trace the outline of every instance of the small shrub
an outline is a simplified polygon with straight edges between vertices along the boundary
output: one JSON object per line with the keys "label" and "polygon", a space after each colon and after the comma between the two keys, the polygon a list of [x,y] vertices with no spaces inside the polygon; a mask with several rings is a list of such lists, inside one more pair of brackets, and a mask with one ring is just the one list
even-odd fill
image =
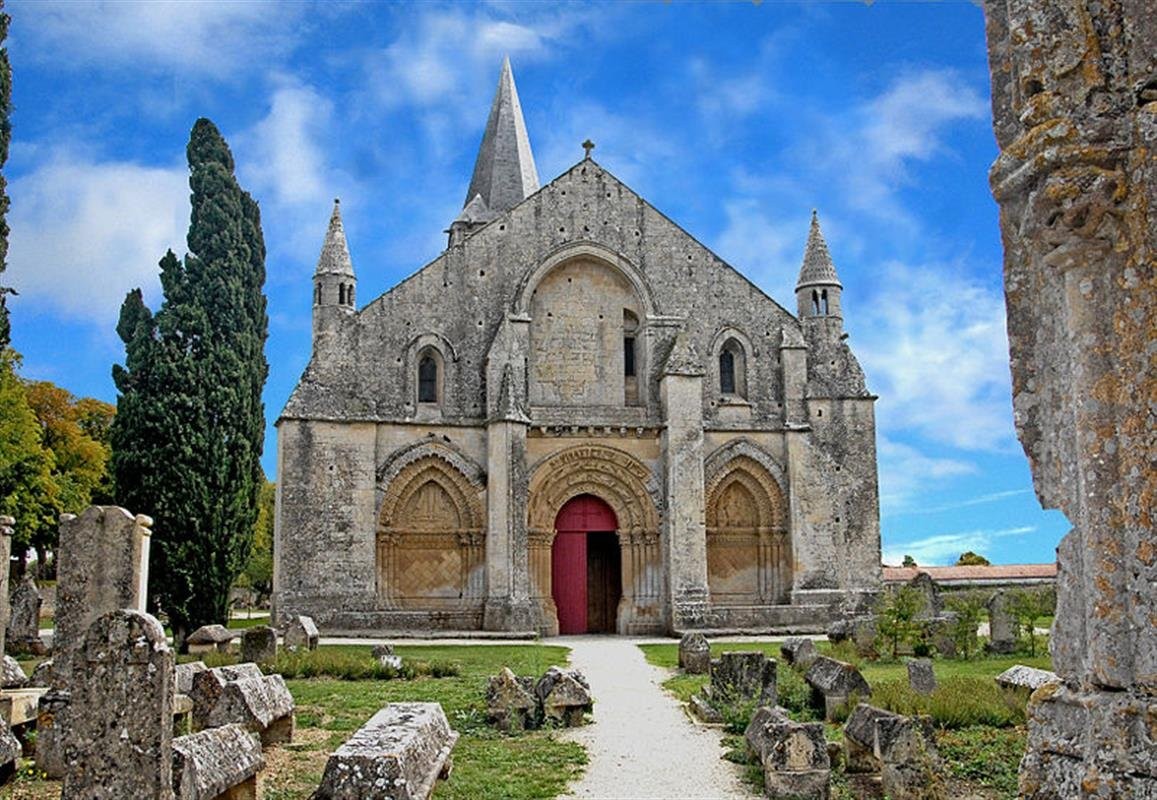
{"label": "small shrub", "polygon": [[759,706],[756,700],[727,704],[719,709],[724,721],[725,729],[730,734],[743,734]]}
{"label": "small shrub", "polygon": [[[458,676],[461,672],[456,664],[444,661],[418,661],[404,660],[401,668],[385,666],[370,656],[368,652],[332,648],[320,648],[312,651],[299,651],[295,652],[280,650],[274,663],[263,671],[270,673],[279,673],[286,679],[334,678],[341,680],[385,680],[404,679],[409,680],[420,677],[444,678]],[[236,664],[239,660],[238,655],[212,652],[200,655],[200,659],[210,668]]]}
{"label": "small shrub", "polygon": [[1022,727],[999,729],[983,726],[970,726],[954,731],[945,731],[938,738],[938,749],[952,776],[998,791],[1003,796],[1014,797],[1018,789],[1018,767],[1026,745],[1026,732]]}
{"label": "small shrub", "polygon": [[961,658],[968,660],[979,651],[980,647],[977,630],[986,613],[984,596],[975,591],[955,592],[945,600],[947,608],[956,614],[956,620],[949,626],[948,635],[955,645]]}
{"label": "small shrub", "polygon": [[886,591],[881,595],[877,610],[877,629],[879,641],[887,645],[893,659],[897,659],[901,645],[914,645],[920,641],[922,632],[921,627],[915,618],[921,607],[921,599],[919,593],[911,587],[904,586],[892,591]]}
{"label": "small shrub", "polygon": [[906,682],[898,681],[881,682],[874,686],[870,701],[873,705],[905,715],[922,714],[930,716],[937,725],[944,728],[955,729],[978,725],[983,725],[1000,728],[1025,724],[1025,708],[1024,699],[997,686],[991,678],[953,677],[944,680],[931,695],[925,696],[912,691]]}
{"label": "small shrub", "polygon": [[777,681],[778,704],[792,713],[793,717],[800,721],[811,721],[817,718],[816,714],[810,703],[811,688],[803,678],[801,674],[794,669],[789,668],[778,670]]}

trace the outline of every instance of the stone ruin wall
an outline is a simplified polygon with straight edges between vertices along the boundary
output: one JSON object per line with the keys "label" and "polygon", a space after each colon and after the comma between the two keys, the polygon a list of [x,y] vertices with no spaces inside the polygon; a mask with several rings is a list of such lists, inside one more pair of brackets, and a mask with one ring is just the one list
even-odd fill
{"label": "stone ruin wall", "polygon": [[989,177],[1000,207],[1015,419],[1043,506],[1062,510],[1074,527],[1059,545],[1058,607],[1050,649],[1063,685],[1036,693],[1030,705],[1029,751],[1021,765],[1021,794],[1029,798],[1157,797],[1157,734],[1153,725],[1157,678],[1157,542],[1152,514],[1157,505],[1156,440],[1153,404],[1157,389],[1154,247],[1157,241],[1157,14],[1148,0],[987,0],[986,13],[996,138],[1001,151]]}

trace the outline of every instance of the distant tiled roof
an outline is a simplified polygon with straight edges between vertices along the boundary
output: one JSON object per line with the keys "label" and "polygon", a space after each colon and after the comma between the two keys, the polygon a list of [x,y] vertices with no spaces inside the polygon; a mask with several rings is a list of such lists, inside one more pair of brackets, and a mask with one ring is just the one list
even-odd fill
{"label": "distant tiled roof", "polygon": [[1039,564],[952,566],[883,567],[883,577],[885,582],[898,583],[910,581],[920,572],[927,573],[936,583],[986,583],[1055,580],[1057,573],[1057,567],[1055,563]]}

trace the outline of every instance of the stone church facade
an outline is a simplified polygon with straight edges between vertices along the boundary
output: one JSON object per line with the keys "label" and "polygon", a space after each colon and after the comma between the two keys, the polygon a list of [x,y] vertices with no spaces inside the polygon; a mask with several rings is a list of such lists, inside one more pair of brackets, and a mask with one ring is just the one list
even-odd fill
{"label": "stone church facade", "polygon": [[541,189],[509,64],[504,65],[463,212],[450,226],[449,246],[436,260],[359,310],[355,304],[356,278],[336,203],[314,279],[313,356],[279,420],[274,592],[275,615],[308,614],[326,631],[466,630],[653,634],[693,629],[814,628],[869,601],[881,584],[874,402],[843,331],[839,279],[814,216],[796,294],[798,315],[791,314],[603,168],[589,155]]}

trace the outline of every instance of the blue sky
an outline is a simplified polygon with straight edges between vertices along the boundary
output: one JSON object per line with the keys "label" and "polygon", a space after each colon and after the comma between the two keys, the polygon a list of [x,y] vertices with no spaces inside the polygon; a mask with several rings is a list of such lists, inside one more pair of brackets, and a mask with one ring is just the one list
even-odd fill
{"label": "blue sky", "polygon": [[997,212],[985,179],[996,152],[991,126],[982,12],[972,3],[564,4],[500,2],[486,4],[59,2],[14,0],[8,45],[14,72],[13,143],[9,162],[11,247],[6,281],[21,293],[11,301],[15,347],[24,354],[24,375],[54,381],[75,393],[116,401],[109,368],[124,355],[114,329],[124,292],[139,285],[154,308],[160,301],[157,263],[167,247],[183,253],[189,213],[184,146],[195,118],[206,115],[220,127],[234,151],[241,183],[261,204],[267,248],[269,315],[266,471],[274,477],[275,419],[310,355],[310,278],[334,198],[340,196],[363,304],[431,260],[445,247],[445,229],[461,207],[503,55],[512,61],[540,177],[545,184],[582,157],[581,141],[592,138],[598,161],[790,309],[812,208],[817,208],[843,284],[846,325],[877,402],[884,561],[909,553],[923,564],[949,563],[969,548],[1001,563],[1049,561],[1068,524],[1058,512],[1041,512],[1012,424]]}

